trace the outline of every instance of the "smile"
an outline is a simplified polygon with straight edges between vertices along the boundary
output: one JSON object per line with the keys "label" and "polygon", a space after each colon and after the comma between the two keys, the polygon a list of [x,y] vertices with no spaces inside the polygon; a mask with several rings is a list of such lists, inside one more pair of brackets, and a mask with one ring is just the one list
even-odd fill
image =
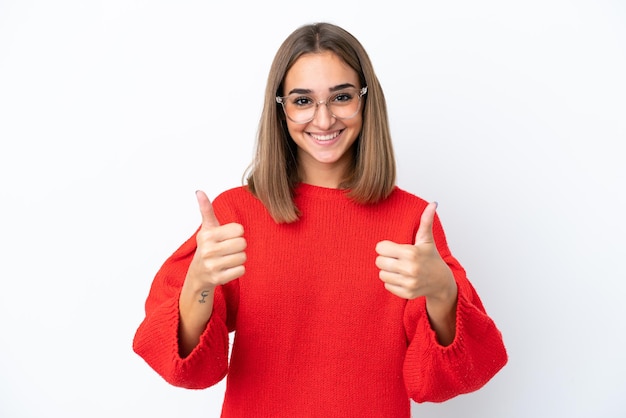
{"label": "smile", "polygon": [[310,136],[317,141],[325,142],[326,141],[330,141],[334,139],[341,134],[342,131],[338,131],[325,135],[319,135],[311,133],[309,133]]}

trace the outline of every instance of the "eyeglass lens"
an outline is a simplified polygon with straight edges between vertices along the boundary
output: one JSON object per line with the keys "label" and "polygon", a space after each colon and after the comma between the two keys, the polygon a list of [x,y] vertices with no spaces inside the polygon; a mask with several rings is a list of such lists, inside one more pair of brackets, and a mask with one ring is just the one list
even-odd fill
{"label": "eyeglass lens", "polygon": [[294,123],[305,123],[311,121],[314,117],[320,105],[326,105],[331,114],[338,119],[348,119],[354,117],[358,113],[361,99],[361,95],[359,90],[350,88],[334,93],[325,100],[320,102],[309,96],[295,93],[283,98],[281,101],[286,114]]}

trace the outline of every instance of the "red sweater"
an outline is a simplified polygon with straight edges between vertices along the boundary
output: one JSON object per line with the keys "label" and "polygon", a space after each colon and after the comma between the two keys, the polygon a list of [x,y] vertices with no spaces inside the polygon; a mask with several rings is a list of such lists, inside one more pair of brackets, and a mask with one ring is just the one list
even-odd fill
{"label": "red sweater", "polygon": [[[248,246],[245,276],[216,289],[213,314],[196,348],[185,359],[179,356],[177,333],[179,321],[178,296],[195,249],[195,234],[167,259],[155,277],[146,304],[146,315],[135,335],[133,349],[171,385],[197,389],[210,387],[228,375],[222,417],[385,417],[410,417],[410,400],[439,402],[480,388],[506,364],[507,356],[500,333],[484,309],[464,270],[450,252],[439,219],[435,219],[433,231],[438,250],[451,269],[458,284],[456,336],[452,344],[446,347],[439,345],[429,323],[423,297],[408,301],[392,294],[384,288],[375,265],[375,243],[385,239],[400,243],[413,243],[421,215],[427,202],[398,188],[383,202],[372,205],[360,205],[349,200],[341,190],[301,185],[296,190],[295,203],[302,213],[300,221],[290,224],[276,224],[261,203],[244,187],[232,189],[220,195],[213,203],[216,215],[221,223],[237,222],[243,225]],[[228,334],[235,331],[230,362]]]}

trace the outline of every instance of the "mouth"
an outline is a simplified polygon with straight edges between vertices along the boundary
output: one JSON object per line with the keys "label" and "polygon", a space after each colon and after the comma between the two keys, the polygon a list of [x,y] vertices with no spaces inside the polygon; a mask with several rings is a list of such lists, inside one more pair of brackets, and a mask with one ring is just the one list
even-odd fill
{"label": "mouth", "polygon": [[322,135],[320,134],[309,133],[309,136],[315,140],[316,141],[322,143],[330,142],[337,138],[343,131],[344,130],[339,130],[334,132]]}

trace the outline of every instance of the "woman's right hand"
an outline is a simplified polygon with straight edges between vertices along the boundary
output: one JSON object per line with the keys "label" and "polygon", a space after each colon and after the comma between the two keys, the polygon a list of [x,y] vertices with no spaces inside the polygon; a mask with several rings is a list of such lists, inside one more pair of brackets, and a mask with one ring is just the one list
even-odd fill
{"label": "woman's right hand", "polygon": [[243,236],[244,232],[243,226],[237,223],[231,223],[221,226],[215,215],[211,203],[204,191],[197,191],[196,195],[202,219],[202,224],[196,236],[197,248],[188,270],[186,281],[191,281],[192,288],[202,291],[211,289],[218,285],[222,285],[242,276],[245,272],[244,264],[246,260],[246,241]]}
{"label": "woman's right hand", "polygon": [[181,357],[186,357],[195,347],[213,312],[214,292],[216,287],[227,283],[242,276],[245,272],[244,264],[246,260],[246,243],[243,226],[236,223],[221,225],[215,216],[212,205],[205,193],[197,190],[196,194],[202,218],[202,224],[196,235],[197,248],[190,264],[179,298],[179,312],[180,316],[179,331],[179,350]]}

